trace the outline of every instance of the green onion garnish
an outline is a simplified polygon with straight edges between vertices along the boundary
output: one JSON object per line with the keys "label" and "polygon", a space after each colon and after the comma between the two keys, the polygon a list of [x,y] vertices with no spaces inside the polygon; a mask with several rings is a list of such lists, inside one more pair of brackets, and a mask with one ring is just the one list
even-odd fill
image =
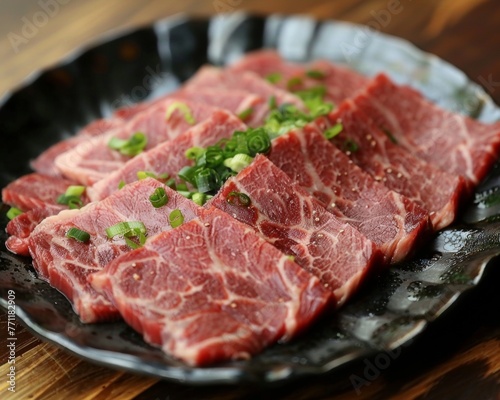
{"label": "green onion garnish", "polygon": [[213,146],[209,146],[206,150],[202,157],[199,158],[197,164],[200,165],[204,165],[211,168],[215,168],[219,166],[223,163],[224,159],[224,154],[223,150],[219,147]]}
{"label": "green onion garnish", "polygon": [[145,134],[141,132],[135,132],[128,140],[124,140],[119,138],[112,138],[108,143],[108,147],[118,151],[122,154],[128,156],[135,156],[141,153],[145,148],[147,144],[147,138]]}
{"label": "green onion garnish", "polygon": [[196,192],[192,194],[191,198],[194,203],[200,206],[203,206],[205,203],[207,199],[207,195],[204,193],[202,193]]}
{"label": "green onion garnish", "polygon": [[198,147],[194,146],[196,147],[192,147],[186,150],[185,155],[186,158],[190,160],[196,160],[202,153],[203,155],[204,149],[199,147]]}
{"label": "green onion garnish", "polygon": [[326,75],[322,71],[316,70],[310,70],[306,71],[306,76],[312,78],[312,79],[321,80],[325,79]]}
{"label": "green onion garnish", "polygon": [[249,107],[241,112],[237,115],[238,117],[241,121],[245,121],[249,119],[249,117],[253,114],[254,110],[252,107]]}
{"label": "green onion garnish", "polygon": [[[183,180],[193,185],[195,185],[195,177],[196,173],[200,168],[196,166],[185,166],[179,171],[178,176]],[[183,187],[179,185],[177,185],[177,190],[188,190],[187,186]]]}
{"label": "green onion garnish", "polygon": [[[121,222],[110,227],[106,229],[107,237],[111,239],[117,236],[123,236],[127,245],[131,248],[134,249],[141,247],[146,241],[146,227],[142,222],[138,221],[131,221],[127,222]],[[138,237],[138,242],[132,240],[132,238]]]}
{"label": "green onion garnish", "polygon": [[127,183],[123,180],[120,180],[119,185],[118,183],[118,188],[119,190],[123,188],[126,184]]}
{"label": "green onion garnish", "polygon": [[261,128],[257,128],[248,132],[246,137],[249,154],[252,157],[259,153],[263,154],[267,154],[271,148],[271,144],[269,136],[265,129]]}
{"label": "green onion garnish", "polygon": [[146,171],[138,171],[137,173],[137,177],[140,181],[141,180],[145,179],[149,177],[156,179],[158,178],[156,174],[152,172]]}
{"label": "green onion garnish", "polygon": [[106,233],[108,238],[112,239],[116,236],[122,236],[129,232],[133,230],[138,229],[144,233],[146,233],[146,229],[144,224],[140,221],[130,221],[128,222],[121,222],[114,225],[106,229]]}
{"label": "green onion garnish", "polygon": [[352,153],[356,152],[359,150],[359,146],[358,143],[351,139],[347,139],[344,143],[344,149]]}
{"label": "green onion garnish", "polygon": [[251,200],[249,196],[245,194],[240,192],[232,191],[227,196],[227,197],[226,201],[230,204],[236,206],[245,207],[249,207],[251,204]]}
{"label": "green onion garnish", "polygon": [[23,212],[23,211],[15,207],[11,207],[7,212],[6,215],[9,220],[11,220],[24,213]]}
{"label": "green onion garnish", "polygon": [[172,228],[176,228],[180,226],[184,221],[184,217],[182,213],[179,209],[176,209],[172,211],[169,216],[170,226],[171,224]]}
{"label": "green onion garnish", "polygon": [[197,188],[200,193],[204,193],[217,190],[221,185],[220,178],[216,171],[210,168],[203,168],[195,172],[194,178],[194,184]]}
{"label": "green onion garnish", "polygon": [[326,130],[324,133],[325,138],[329,140],[333,138],[341,133],[343,129],[343,124],[340,122],[338,122],[338,123]]}
{"label": "green onion garnish", "polygon": [[68,205],[69,209],[76,209],[82,207],[83,203],[81,197],[85,190],[85,186],[69,186],[64,194],[60,195],[57,199],[58,204]]}
{"label": "green onion garnish", "polygon": [[166,117],[164,118],[168,121],[174,112],[175,110],[179,110],[183,115],[186,122],[191,125],[194,125],[196,122],[191,110],[188,105],[182,102],[173,102],[168,108],[166,112]]}
{"label": "green onion garnish", "polygon": [[224,166],[225,166],[233,171],[237,173],[239,172],[251,164],[254,158],[250,156],[245,154],[236,154],[234,157],[226,159],[224,162]]}
{"label": "green onion garnish", "polygon": [[188,199],[191,199],[193,194],[194,193],[186,190],[177,190],[178,193],[184,197]]}
{"label": "green onion garnish", "polygon": [[167,204],[169,199],[164,188],[162,187],[158,187],[149,198],[149,199],[151,203],[155,208],[159,208]]}
{"label": "green onion garnish", "polygon": [[328,114],[333,108],[333,104],[329,102],[325,102],[323,99],[326,93],[326,86],[320,85],[306,89],[294,92],[294,94],[301,98],[310,112],[310,116],[313,118]]}
{"label": "green onion garnish", "polygon": [[276,98],[273,94],[269,99],[268,105],[270,110],[273,110],[277,108],[277,103]]}
{"label": "green onion garnish", "polygon": [[287,89],[291,91],[293,91],[295,87],[302,85],[303,81],[301,77],[292,77],[294,78],[290,78],[287,83]]}
{"label": "green onion garnish", "polygon": [[149,171],[138,171],[137,173],[137,177],[140,181],[141,180],[148,178],[152,178],[160,181],[163,182],[169,179],[169,175],[167,173],[157,174],[153,172]]}
{"label": "green onion garnish", "polygon": [[90,239],[90,235],[89,233],[74,227],[71,227],[66,234],[66,238],[71,238],[83,243],[87,243]]}
{"label": "green onion garnish", "polygon": [[267,81],[273,84],[275,84],[279,82],[282,78],[282,76],[280,73],[276,72],[277,73],[272,73],[267,75],[265,78]]}

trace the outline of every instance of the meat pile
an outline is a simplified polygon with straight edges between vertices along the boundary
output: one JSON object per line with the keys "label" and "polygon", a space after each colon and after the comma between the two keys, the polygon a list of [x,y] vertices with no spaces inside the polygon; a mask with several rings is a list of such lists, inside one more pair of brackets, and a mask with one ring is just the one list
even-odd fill
{"label": "meat pile", "polygon": [[[286,62],[274,50],[252,52],[227,68],[205,67],[175,92],[155,100],[117,111],[112,117],[91,123],[74,137],[54,145],[32,162],[34,173],[17,179],[2,190],[2,200],[16,211],[8,225],[7,247],[14,253],[32,256],[37,275],[64,293],[84,324],[123,319],[143,336],[145,340],[190,365],[200,366],[227,360],[246,359],[278,341],[290,340],[320,317],[342,306],[372,272],[408,258],[429,235],[453,223],[458,211],[498,157],[500,146],[500,126],[484,124],[440,108],[409,87],[396,85],[384,74],[369,78],[328,61],[316,61],[306,65]],[[200,159],[242,134],[262,127],[270,144],[266,152],[254,154],[242,166],[232,159],[231,169],[214,192],[196,193],[188,176]]]}

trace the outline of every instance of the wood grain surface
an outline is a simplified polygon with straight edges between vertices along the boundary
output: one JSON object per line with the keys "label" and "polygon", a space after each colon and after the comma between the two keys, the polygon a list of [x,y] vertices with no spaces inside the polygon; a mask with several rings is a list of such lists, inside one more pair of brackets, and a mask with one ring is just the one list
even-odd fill
{"label": "wood grain surface", "polygon": [[[7,390],[8,359],[6,313],[0,312],[0,399],[151,399],[155,400],[220,399],[341,399],[500,400],[500,292],[497,288],[500,281],[500,264],[491,270],[482,285],[443,318],[439,320],[385,369],[375,376],[366,371],[370,360],[365,360],[329,375],[312,379],[302,379],[280,386],[263,387],[249,386],[223,386],[201,387],[182,385],[108,369],[86,362],[51,344],[41,342],[20,325],[16,326],[17,343],[16,356],[16,394]],[[55,63],[77,48],[89,45],[108,31],[137,27],[179,12],[205,16],[240,10],[248,10],[259,14],[280,13],[301,13],[324,19],[336,19],[368,24],[378,22],[380,30],[409,40],[422,49],[436,54],[460,68],[473,80],[482,85],[495,100],[500,104],[500,2],[492,0],[366,0],[287,1],[283,0],[212,0],[207,1],[177,0],[108,1],[88,0],[1,0],[0,8],[0,94],[14,89],[30,74]],[[378,20],[391,6],[400,10],[384,20]],[[353,382],[353,375],[365,378],[366,383],[356,388]]]}

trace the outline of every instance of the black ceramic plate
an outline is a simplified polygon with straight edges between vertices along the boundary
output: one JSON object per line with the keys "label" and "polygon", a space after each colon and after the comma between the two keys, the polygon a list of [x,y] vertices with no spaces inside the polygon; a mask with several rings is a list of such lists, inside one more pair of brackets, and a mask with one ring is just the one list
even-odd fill
{"label": "black ceramic plate", "polygon": [[[91,120],[111,113],[114,108],[165,93],[189,77],[204,63],[224,64],[253,49],[275,47],[288,59],[296,61],[324,58],[343,63],[370,76],[383,70],[397,81],[415,86],[429,98],[447,108],[490,122],[500,119],[500,111],[478,86],[469,81],[464,74],[436,57],[423,53],[408,43],[349,24],[337,22],[317,22],[305,18],[275,16],[264,18],[234,14],[209,20],[193,20],[181,17],[161,21],[152,26],[122,35],[76,54],[67,61],[40,74],[3,100],[0,110],[0,131],[3,145],[0,149],[0,188],[29,170],[29,160],[53,143],[74,133]],[[249,361],[231,362],[204,368],[188,367],[144,343],[141,338],[123,323],[86,325],[81,324],[65,298],[57,291],[37,278],[29,260],[11,255],[4,249],[5,205],[1,211],[0,254],[0,304],[5,307],[8,289],[16,292],[17,317],[37,335],[93,362],[168,379],[194,383],[233,383],[245,381],[281,381],[297,376],[322,374],[350,361],[407,344],[454,303],[464,292],[477,285],[490,261],[500,253],[500,225],[495,216],[500,210],[500,168],[496,167],[491,176],[482,186],[460,222],[430,239],[428,244],[414,259],[380,275],[363,288],[360,294],[333,318],[316,324],[307,334],[291,343],[275,345]]]}

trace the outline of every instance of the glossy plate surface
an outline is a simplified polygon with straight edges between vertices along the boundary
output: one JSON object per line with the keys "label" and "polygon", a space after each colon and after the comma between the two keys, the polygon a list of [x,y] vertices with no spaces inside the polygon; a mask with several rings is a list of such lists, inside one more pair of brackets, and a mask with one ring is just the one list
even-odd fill
{"label": "glossy plate surface", "polygon": [[[183,17],[167,19],[149,27],[111,38],[94,47],[82,50],[65,62],[34,77],[17,91],[3,99],[0,109],[0,188],[29,170],[29,161],[51,144],[71,135],[91,120],[111,113],[115,108],[157,96],[173,89],[205,63],[225,64],[252,50],[264,47],[275,47],[288,59],[301,62],[316,58],[324,58],[343,63],[369,76],[383,70],[399,83],[408,83],[442,106],[488,122],[500,120],[500,111],[486,94],[457,69],[401,40],[368,31],[358,26],[337,22],[319,22],[297,17],[272,16],[267,18],[236,14],[208,20],[194,20]],[[0,304],[5,308],[8,290],[15,290],[18,318],[38,336],[55,343],[88,360],[108,366],[190,383],[234,383],[246,381],[267,382],[285,380],[298,376],[321,374],[380,351],[387,351],[409,343],[432,321],[441,316],[466,291],[476,286],[493,258],[500,254],[500,224],[495,216],[500,212],[500,167],[496,166],[458,223],[432,238],[414,259],[383,273],[367,284],[359,294],[333,318],[319,322],[305,335],[291,343],[276,345],[249,361],[233,362],[202,368],[188,367],[144,343],[140,337],[123,323],[82,325],[64,296],[37,278],[29,259],[14,256],[5,250],[6,205],[0,212]]]}

